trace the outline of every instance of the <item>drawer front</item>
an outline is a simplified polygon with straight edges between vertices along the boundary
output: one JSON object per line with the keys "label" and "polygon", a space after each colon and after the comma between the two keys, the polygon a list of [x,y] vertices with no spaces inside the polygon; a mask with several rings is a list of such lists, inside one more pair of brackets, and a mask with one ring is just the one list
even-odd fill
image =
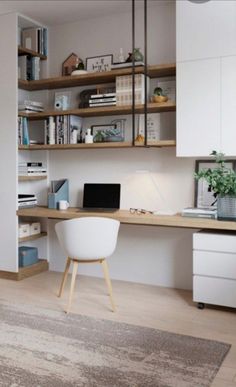
{"label": "drawer front", "polygon": [[193,236],[193,248],[198,250],[217,251],[233,253],[236,253],[236,235],[221,234],[213,233],[194,233]]}
{"label": "drawer front", "polygon": [[193,300],[196,302],[200,302],[212,304],[221,306],[236,307],[236,281],[232,280],[215,278],[196,276],[194,276],[193,281]]}
{"label": "drawer front", "polygon": [[225,253],[217,252],[201,251],[193,250],[193,274],[224,278],[231,279],[236,279],[236,254]]}

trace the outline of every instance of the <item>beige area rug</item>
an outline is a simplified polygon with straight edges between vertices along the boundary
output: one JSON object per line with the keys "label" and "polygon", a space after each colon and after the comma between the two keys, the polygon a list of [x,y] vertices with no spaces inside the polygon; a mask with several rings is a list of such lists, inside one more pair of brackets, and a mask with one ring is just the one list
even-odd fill
{"label": "beige area rug", "polygon": [[170,386],[181,387],[210,386],[212,381],[229,349],[230,345],[219,342],[179,335],[148,328],[72,314],[68,316],[63,313],[36,307],[11,305],[1,302],[0,311],[0,386],[23,387],[73,387],[165,387]]}

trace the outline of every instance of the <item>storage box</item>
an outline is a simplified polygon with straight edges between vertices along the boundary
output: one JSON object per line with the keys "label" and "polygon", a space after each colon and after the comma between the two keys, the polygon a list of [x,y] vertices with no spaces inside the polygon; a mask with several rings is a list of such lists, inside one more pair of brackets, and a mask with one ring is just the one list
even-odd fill
{"label": "storage box", "polygon": [[30,235],[33,235],[40,234],[41,230],[41,226],[39,222],[34,222],[30,224]]}
{"label": "storage box", "polygon": [[21,238],[28,237],[30,234],[30,225],[27,223],[19,223],[18,229],[19,231],[19,238]]}
{"label": "storage box", "polygon": [[20,247],[19,248],[19,267],[23,267],[27,266],[32,265],[38,262],[38,249],[35,247],[22,246]]}

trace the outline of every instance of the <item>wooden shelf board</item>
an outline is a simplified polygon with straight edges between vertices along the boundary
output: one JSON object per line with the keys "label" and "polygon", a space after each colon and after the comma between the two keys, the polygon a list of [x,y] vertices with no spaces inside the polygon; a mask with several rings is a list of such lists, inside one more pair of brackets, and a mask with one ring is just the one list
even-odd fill
{"label": "wooden shelf board", "polygon": [[[53,89],[71,87],[75,87],[89,85],[96,85],[106,83],[114,83],[116,76],[128,75],[132,74],[132,68],[128,68],[124,69],[120,69],[103,72],[91,73],[74,76],[65,76],[55,77],[46,79],[31,81],[19,81],[19,88],[32,91],[32,90]],[[148,66],[148,74],[151,78],[158,77],[170,76],[174,76],[176,72],[176,64],[164,64],[162,65],[154,65]],[[135,68],[135,73],[144,73],[144,66],[139,66]]]}
{"label": "wooden shelf board", "polygon": [[30,241],[36,240],[41,238],[47,236],[47,232],[42,232],[39,234],[37,234],[26,237],[20,238],[18,240],[19,243]]}
{"label": "wooden shelf board", "polygon": [[43,272],[48,271],[49,267],[48,261],[44,259],[40,259],[36,264],[21,268],[20,267],[18,272],[0,271],[0,278],[11,280],[19,281],[32,276]]}
{"label": "wooden shelf board", "polygon": [[29,55],[33,57],[38,57],[42,60],[46,60],[47,58],[47,56],[41,54],[35,51],[19,46],[18,47],[18,55],[20,56],[25,55]]}
{"label": "wooden shelf board", "polygon": [[62,144],[48,145],[50,144],[44,145],[20,145],[19,148],[21,150],[64,150],[69,149],[67,150],[80,149],[98,149],[113,148],[111,149],[118,148],[128,148],[132,147],[132,143],[130,142],[111,142],[107,143],[100,143],[86,144],[82,143],[78,144]]}
{"label": "wooden shelf board", "polygon": [[30,277],[43,272],[48,271],[49,267],[48,261],[44,259],[40,259],[37,263],[32,265],[20,268],[19,269],[18,276],[17,280],[22,280],[26,278]]}
{"label": "wooden shelf board", "polygon": [[[26,117],[30,120],[42,120],[50,116],[65,115],[75,115],[83,117],[96,117],[100,116],[123,115],[127,115],[132,113],[132,106],[128,105],[126,106],[112,106],[91,108],[87,108],[73,109],[64,111],[60,111],[51,110],[38,113],[29,113],[19,112],[19,116]],[[174,111],[176,110],[176,104],[171,101],[160,103],[148,103],[147,107],[148,113],[154,113]],[[136,105],[135,112],[137,114],[144,113],[144,105]]]}
{"label": "wooden shelf board", "polygon": [[47,179],[47,176],[45,175],[41,176],[18,176],[18,181],[37,181]]}
{"label": "wooden shelf board", "polygon": [[[176,145],[176,141],[174,140],[157,140],[159,141],[155,141],[147,142],[147,147],[175,147]],[[135,142],[135,147],[144,147],[144,143]]]}
{"label": "wooden shelf board", "polygon": [[[58,145],[60,144],[52,145],[21,145],[19,146],[19,150],[69,150],[82,149],[80,150],[87,149],[109,149],[132,148],[139,148],[144,147],[144,144],[140,144],[138,143],[133,146],[131,142],[109,142],[111,143],[107,143],[79,144],[66,144]],[[149,143],[148,142],[147,147],[172,147],[176,146],[176,141],[174,140],[160,140],[155,142]]]}

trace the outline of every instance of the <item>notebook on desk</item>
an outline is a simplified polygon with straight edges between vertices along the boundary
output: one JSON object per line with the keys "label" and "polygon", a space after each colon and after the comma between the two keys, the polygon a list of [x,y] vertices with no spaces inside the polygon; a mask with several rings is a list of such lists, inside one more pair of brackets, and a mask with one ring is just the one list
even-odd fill
{"label": "notebook on desk", "polygon": [[121,184],[111,184],[89,183],[84,183],[83,202],[83,207],[79,209],[83,211],[106,212],[114,212],[120,208],[120,198]]}

